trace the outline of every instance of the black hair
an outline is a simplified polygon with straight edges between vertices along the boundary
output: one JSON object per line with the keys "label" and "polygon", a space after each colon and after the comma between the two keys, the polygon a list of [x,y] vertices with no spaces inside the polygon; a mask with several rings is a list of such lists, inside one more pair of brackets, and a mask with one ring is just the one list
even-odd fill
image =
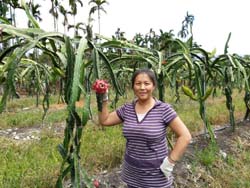
{"label": "black hair", "polygon": [[135,80],[138,75],[140,74],[144,74],[148,75],[148,76],[152,82],[155,87],[157,86],[157,82],[155,74],[151,69],[146,69],[147,68],[143,69],[139,69],[134,72],[132,76],[132,81],[131,79],[132,83],[132,89],[134,86]]}

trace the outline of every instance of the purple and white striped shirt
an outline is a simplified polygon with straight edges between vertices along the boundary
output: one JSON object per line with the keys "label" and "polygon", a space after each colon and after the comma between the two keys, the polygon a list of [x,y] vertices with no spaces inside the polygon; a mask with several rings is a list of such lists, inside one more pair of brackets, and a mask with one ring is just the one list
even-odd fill
{"label": "purple and white striped shirt", "polygon": [[[149,110],[141,121],[139,121],[135,111],[135,107],[136,101],[126,104],[122,106],[116,111],[118,116],[123,122],[123,134],[126,139],[126,145],[125,160],[123,165],[122,180],[129,185],[137,187],[150,188],[158,187],[161,188],[170,186],[170,181],[162,173],[159,168],[163,160],[168,154],[168,149],[166,139],[166,129],[170,121],[174,119],[177,115],[173,108],[169,104],[162,102],[158,100],[155,100],[155,104],[152,109]],[[153,177],[147,171],[151,169],[154,173]],[[131,180],[135,178],[137,173],[138,173],[136,182]],[[140,173],[137,172],[139,169]]]}

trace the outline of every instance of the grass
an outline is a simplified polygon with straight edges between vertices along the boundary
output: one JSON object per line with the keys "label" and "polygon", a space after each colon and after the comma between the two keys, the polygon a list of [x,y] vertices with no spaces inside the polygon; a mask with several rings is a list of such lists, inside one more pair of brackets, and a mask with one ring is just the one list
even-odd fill
{"label": "grass", "polygon": [[[42,107],[42,97],[39,99],[40,103],[38,107],[35,106],[35,98],[32,98],[24,97],[22,98],[9,100],[7,104],[7,108],[5,112],[1,114],[0,115],[0,128],[3,129],[15,127],[25,127],[38,126],[44,124],[42,123],[47,124],[51,123],[60,122],[64,121],[66,116],[66,112],[65,108],[61,108],[54,110],[49,110],[49,111],[44,121],[44,123],[42,119],[44,113]],[[57,96],[53,96],[50,101],[52,104],[56,104],[56,100]]]}
{"label": "grass", "polygon": [[42,119],[43,115],[43,111],[40,109],[33,109],[35,110],[25,111],[21,111],[13,113],[14,112],[3,113],[5,114],[0,114],[0,124],[2,129],[4,128],[23,127],[28,127],[45,124],[49,124],[47,123],[52,122],[54,123],[57,122],[61,122],[65,120],[66,114],[66,110],[61,110],[53,111],[48,113],[46,118],[44,122]]}
{"label": "grass", "polygon": [[83,165],[91,172],[97,172],[101,170],[111,169],[117,166],[117,164],[120,164],[123,156],[125,145],[125,141],[122,135],[121,131],[121,127],[118,126],[107,128],[102,129],[94,128],[90,125],[90,126],[86,127],[83,138],[82,148],[83,153],[82,157],[83,161]]}
{"label": "grass", "polygon": [[196,155],[196,159],[193,163],[192,170],[194,173],[200,177],[196,179],[196,184],[203,188],[209,187],[220,188],[226,187],[229,188],[250,188],[250,181],[249,183],[250,175],[249,171],[250,165],[250,160],[249,141],[243,142],[239,144],[237,140],[234,140],[231,149],[233,153],[228,153],[226,157],[224,157],[215,151],[219,148],[215,148],[210,146],[202,150],[197,149]]}
{"label": "grass", "polygon": [[217,146],[215,146],[212,144],[207,144],[209,145],[205,148],[201,150],[199,149],[201,148],[198,148],[196,153],[197,161],[202,164],[202,165],[207,167],[210,168],[211,168],[214,163],[216,160],[216,155],[218,151],[218,150]]}
{"label": "grass", "polygon": [[[24,141],[17,142],[9,138],[4,137],[0,137],[0,157],[1,161],[0,170],[0,187],[9,188],[7,187],[24,188],[28,187],[45,188],[54,187],[61,164],[61,157],[56,149],[57,145],[63,141],[63,134],[54,134],[52,130],[58,123],[65,122],[66,112],[65,108],[55,108],[57,99],[57,96],[51,99],[52,106],[48,113],[44,122],[42,120],[43,111],[41,106],[35,108],[35,98],[25,98],[10,100],[8,103],[8,110],[0,115],[0,129],[31,127],[44,125],[40,140],[26,142]],[[249,187],[249,182],[250,154],[245,143],[236,139],[234,147],[237,151],[227,156],[227,159],[221,158],[213,149],[208,147],[203,150],[197,149],[196,156],[192,169],[200,173],[206,180],[203,186],[218,187],[243,187]],[[103,170],[109,170],[120,165],[123,158],[125,143],[122,133],[121,126],[101,128],[96,125],[93,121],[89,121],[84,130],[81,148],[81,163],[90,175],[94,175]],[[198,108],[198,103],[182,95],[180,103],[175,103],[175,97],[166,93],[166,101],[172,104],[181,118],[193,134],[203,131],[204,127],[199,115]],[[207,112],[210,122],[214,125],[218,125],[227,124],[229,120],[228,112],[226,108],[224,96],[219,96],[215,98],[209,98],[207,102]],[[234,100],[236,119],[242,119],[245,112],[245,107],[243,101],[242,93],[234,93],[234,98],[239,100]],[[92,109],[95,122],[96,120],[96,106],[94,102]],[[121,105],[130,99],[121,98],[117,106]],[[60,128],[64,130],[63,123]],[[133,98],[132,94],[127,98]]]}
{"label": "grass", "polygon": [[9,139],[0,138],[1,143],[0,152],[1,163],[0,168],[0,187],[7,188],[18,188],[43,187],[50,188],[54,187],[56,178],[61,160],[59,155],[55,148],[55,144],[59,143],[60,140],[57,138],[43,136],[41,140],[29,143],[23,143],[17,144]]}

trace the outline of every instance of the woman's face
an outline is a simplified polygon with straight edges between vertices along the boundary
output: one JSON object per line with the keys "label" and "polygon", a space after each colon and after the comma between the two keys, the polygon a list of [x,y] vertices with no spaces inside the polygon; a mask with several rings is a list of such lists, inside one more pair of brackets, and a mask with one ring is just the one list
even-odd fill
{"label": "woman's face", "polygon": [[144,73],[143,73],[136,75],[135,81],[133,87],[135,95],[137,96],[139,100],[147,100],[151,98],[152,96],[153,90],[154,92],[155,87],[152,81],[148,75]]}

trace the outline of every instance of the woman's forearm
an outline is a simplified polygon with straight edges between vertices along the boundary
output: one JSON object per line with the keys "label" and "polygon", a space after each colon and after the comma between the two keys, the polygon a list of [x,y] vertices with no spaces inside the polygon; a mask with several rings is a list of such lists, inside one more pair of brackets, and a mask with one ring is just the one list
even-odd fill
{"label": "woman's forearm", "polygon": [[116,112],[117,111],[109,112],[108,103],[107,101],[103,101],[102,107],[102,111],[98,113],[99,121],[100,124],[104,126],[110,126],[120,124],[122,122],[120,118],[118,116]]}
{"label": "woman's forearm", "polygon": [[178,137],[178,138],[173,148],[173,149],[169,155],[170,160],[172,160],[172,162],[178,162],[176,161],[180,160],[186,149],[191,140],[191,135],[185,135],[187,136],[182,136]]}

